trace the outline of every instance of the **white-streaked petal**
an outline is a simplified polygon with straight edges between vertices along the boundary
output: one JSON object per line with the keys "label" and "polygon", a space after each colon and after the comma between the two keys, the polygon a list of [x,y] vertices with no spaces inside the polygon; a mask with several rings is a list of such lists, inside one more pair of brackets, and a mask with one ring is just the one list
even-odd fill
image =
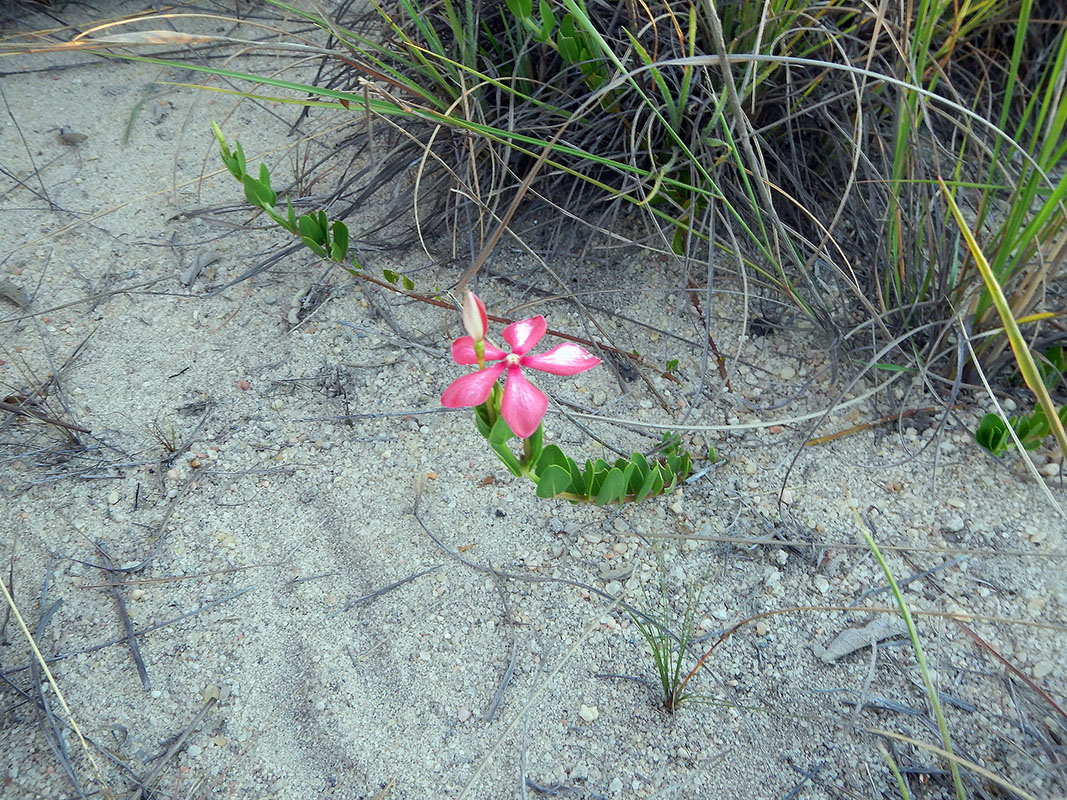
{"label": "white-streaked petal", "polygon": [[[473,337],[465,336],[454,341],[452,345],[452,357],[457,364],[466,365],[472,365],[478,363],[474,348]],[[485,352],[485,360],[490,361],[496,361],[506,357],[507,353],[492,345],[487,341],[483,341]]]}
{"label": "white-streaked petal", "polygon": [[538,316],[514,322],[504,328],[502,335],[505,340],[512,348],[513,352],[517,355],[523,355],[538,343],[547,329],[547,324],[544,316]]}
{"label": "white-streaked petal", "polygon": [[443,406],[451,408],[472,407],[484,403],[488,397],[497,378],[501,375],[505,368],[505,364],[499,364],[490,368],[473,372],[456,379],[443,393],[441,400]]}
{"label": "white-streaked petal", "polygon": [[548,407],[548,397],[527,380],[518,366],[512,366],[507,368],[507,376],[501,402],[501,413],[513,432],[521,438],[529,438],[537,429]]}
{"label": "white-streaked petal", "polygon": [[573,375],[594,368],[600,363],[600,359],[592,355],[582,347],[574,343],[567,342],[556,346],[541,354],[521,357],[520,364],[524,367],[535,369],[557,375]]}

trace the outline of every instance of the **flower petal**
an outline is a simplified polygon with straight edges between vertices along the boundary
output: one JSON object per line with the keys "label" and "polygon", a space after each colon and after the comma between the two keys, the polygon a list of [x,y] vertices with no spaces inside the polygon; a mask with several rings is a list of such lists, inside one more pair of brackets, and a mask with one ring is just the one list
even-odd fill
{"label": "flower petal", "polygon": [[591,369],[600,363],[600,359],[592,355],[582,347],[574,343],[563,343],[541,354],[523,357],[520,361],[521,366],[547,372],[556,375],[573,375]]}
{"label": "flower petal", "polygon": [[472,407],[484,403],[488,397],[497,378],[501,375],[505,368],[505,364],[500,364],[484,370],[479,370],[456,379],[444,392],[441,399],[442,406],[451,408]]}
{"label": "flower petal", "polygon": [[483,303],[473,291],[467,290],[464,295],[462,306],[462,319],[465,330],[477,341],[483,340],[487,329],[487,314]]}
{"label": "flower petal", "polygon": [[504,339],[511,346],[514,353],[518,355],[523,355],[535,346],[544,334],[547,328],[547,324],[544,316],[537,316],[515,322],[505,327],[502,333]]}
{"label": "flower petal", "polygon": [[548,397],[527,380],[518,366],[510,366],[507,370],[507,377],[501,403],[502,416],[516,435],[522,438],[529,438],[537,429],[548,407]]}
{"label": "flower petal", "polygon": [[[452,357],[457,364],[470,365],[478,363],[474,348],[473,337],[465,336],[454,341],[452,345]],[[508,354],[492,345],[487,341],[483,341],[485,348],[485,360],[490,361],[496,361],[506,357]]]}

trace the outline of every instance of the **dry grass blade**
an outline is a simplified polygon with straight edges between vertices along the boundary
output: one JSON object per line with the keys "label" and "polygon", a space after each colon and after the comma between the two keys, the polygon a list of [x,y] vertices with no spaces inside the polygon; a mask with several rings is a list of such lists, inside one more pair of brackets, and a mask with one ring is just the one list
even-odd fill
{"label": "dry grass blade", "polygon": [[35,663],[45,676],[50,687],[66,716],[66,722],[74,732],[86,757],[93,768],[105,797],[112,797],[103,777],[103,773],[78,725],[74,716],[58,684],[5,583],[0,580],[0,588],[3,592],[5,601],[30,649]]}
{"label": "dry grass blade", "polygon": [[900,734],[882,729],[874,728],[865,728],[868,732],[891,739],[909,744],[944,758],[954,765],[963,767],[999,786],[1022,800],[1038,800],[1038,798],[983,767],[937,746]]}
{"label": "dry grass blade", "polygon": [[136,638],[134,626],[129,616],[119,584],[115,583],[116,573],[109,555],[101,543],[97,542],[96,546],[101,555],[105,569],[107,573],[111,592],[116,604],[131,654],[143,687],[145,691],[151,691],[151,682]]}
{"label": "dry grass blade", "polygon": [[1010,304],[1003,291],[1000,282],[993,273],[984,254],[947,185],[939,178],[945,199],[953,214],[1000,317],[1023,379],[1039,403],[1062,454],[1067,457],[1067,435],[1032,354],[1020,330]]}
{"label": "dry grass blade", "polygon": [[957,619],[953,620],[963,631],[1001,663],[1027,686],[1037,694],[1062,717],[1067,721],[1067,712],[1058,704],[1040,687],[1028,676],[1020,670],[992,647],[989,643],[961,621]]}

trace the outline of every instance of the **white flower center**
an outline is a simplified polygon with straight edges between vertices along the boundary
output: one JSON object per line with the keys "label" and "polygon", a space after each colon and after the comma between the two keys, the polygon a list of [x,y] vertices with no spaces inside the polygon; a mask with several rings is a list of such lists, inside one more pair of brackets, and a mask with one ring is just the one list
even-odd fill
{"label": "white flower center", "polygon": [[505,361],[508,366],[519,366],[521,356],[511,353],[506,356]]}

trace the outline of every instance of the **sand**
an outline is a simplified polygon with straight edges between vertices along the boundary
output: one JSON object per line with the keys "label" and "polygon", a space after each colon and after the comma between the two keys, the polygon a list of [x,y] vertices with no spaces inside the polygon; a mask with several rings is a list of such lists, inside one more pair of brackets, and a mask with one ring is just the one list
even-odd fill
{"label": "sand", "polygon": [[[39,412],[89,434],[0,410],[1,574],[52,675],[44,674],[15,615],[6,612],[0,638],[0,797],[501,798],[899,798],[887,751],[917,798],[953,795],[932,710],[885,575],[861,535],[874,535],[911,608],[957,755],[989,771],[965,770],[973,797],[997,796],[996,778],[1036,797],[1067,796],[1062,760],[1065,614],[1063,488],[1056,477],[1037,482],[1015,454],[996,462],[970,438],[989,401],[970,394],[947,417],[936,397],[899,372],[846,385],[842,377],[870,355],[851,353],[835,364],[826,336],[787,313],[781,330],[746,338],[737,288],[724,281],[707,310],[731,371],[729,391],[712,368],[702,383],[702,322],[684,295],[679,264],[648,251],[622,250],[608,263],[554,261],[580,288],[614,347],[641,351],[649,383],[602,368],[570,378],[537,378],[553,398],[546,434],[577,459],[652,448],[666,428],[680,431],[699,460],[714,446],[723,461],[672,495],[619,509],[536,499],[532,484],[511,477],[476,434],[471,413],[440,409],[440,392],[463,371],[448,356],[459,315],[362,282],[300,250],[254,277],[223,288],[291,240],[268,225],[240,207],[240,190],[217,161],[210,119],[285,177],[299,158],[291,109],[163,83],[192,77],[157,66],[58,52],[5,59],[0,248],[0,385],[10,404],[33,395]],[[541,299],[559,289],[535,261],[505,244],[479,289],[491,312],[514,318],[542,312],[553,328],[585,337],[582,317],[568,301]],[[712,650],[687,685],[694,697],[672,714],[665,710],[650,649],[626,604],[692,636],[683,672]],[[430,295],[456,280],[444,239],[419,247],[364,251],[365,272],[399,271]],[[811,448],[804,442],[906,409],[936,408],[872,426]],[[82,21],[132,10],[116,6],[62,14]],[[48,25],[43,10],[18,12],[21,30]],[[1057,469],[1044,449],[1032,456],[1047,475]],[[667,360],[679,359],[674,381],[659,374]]]}

